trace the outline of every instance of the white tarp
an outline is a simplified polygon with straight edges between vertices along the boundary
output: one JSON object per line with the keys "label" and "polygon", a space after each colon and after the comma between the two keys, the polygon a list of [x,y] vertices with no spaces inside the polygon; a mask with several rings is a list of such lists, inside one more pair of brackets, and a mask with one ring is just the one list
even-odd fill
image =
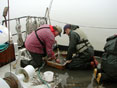
{"label": "white tarp", "polygon": [[0,25],[0,44],[3,44],[8,41],[8,28],[4,27],[5,26]]}

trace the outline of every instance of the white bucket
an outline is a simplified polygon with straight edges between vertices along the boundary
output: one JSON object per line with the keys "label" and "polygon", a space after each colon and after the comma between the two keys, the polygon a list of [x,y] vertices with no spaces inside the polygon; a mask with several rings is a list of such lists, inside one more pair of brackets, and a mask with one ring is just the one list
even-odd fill
{"label": "white bucket", "polygon": [[53,81],[54,73],[51,71],[48,71],[44,72],[44,79],[48,82],[49,82]]}

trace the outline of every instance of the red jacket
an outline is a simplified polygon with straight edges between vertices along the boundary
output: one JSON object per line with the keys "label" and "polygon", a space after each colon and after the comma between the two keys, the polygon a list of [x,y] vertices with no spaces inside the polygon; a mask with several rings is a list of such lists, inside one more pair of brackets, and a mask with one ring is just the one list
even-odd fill
{"label": "red jacket", "polygon": [[27,50],[31,52],[40,54],[44,54],[43,48],[47,47],[46,48],[46,51],[49,57],[50,55],[50,58],[53,54],[53,52],[52,47],[55,42],[54,32],[52,31],[53,29],[53,27],[48,25],[44,25],[39,28],[44,27],[50,27],[51,29],[51,30],[48,28],[44,28],[37,31],[37,34],[40,39],[44,44],[45,46],[42,45],[37,38],[34,31],[30,34],[28,35],[26,41],[25,42],[25,46]]}

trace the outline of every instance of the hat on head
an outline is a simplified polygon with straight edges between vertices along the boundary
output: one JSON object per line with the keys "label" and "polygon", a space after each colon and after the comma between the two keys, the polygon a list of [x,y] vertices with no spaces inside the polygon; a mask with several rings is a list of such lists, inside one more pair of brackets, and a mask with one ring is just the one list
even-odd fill
{"label": "hat on head", "polygon": [[71,29],[71,24],[67,24],[64,26],[64,30],[63,34],[65,34],[65,30],[68,28]]}
{"label": "hat on head", "polygon": [[62,28],[60,26],[56,25],[57,26],[53,26],[54,29],[58,31],[60,36],[61,36]]}

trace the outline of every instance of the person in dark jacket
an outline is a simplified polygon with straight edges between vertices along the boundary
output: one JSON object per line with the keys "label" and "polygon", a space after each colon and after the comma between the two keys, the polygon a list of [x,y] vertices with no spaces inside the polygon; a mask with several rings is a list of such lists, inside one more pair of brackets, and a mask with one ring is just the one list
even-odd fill
{"label": "person in dark jacket", "polygon": [[[35,68],[41,66],[42,64],[42,57],[44,57],[47,53],[47,56],[52,58],[53,60],[55,57],[55,56],[52,48],[54,43],[55,43],[55,37],[61,34],[62,30],[61,27],[57,26],[47,25],[44,25],[40,26],[37,30],[32,32],[32,33],[28,35],[25,42],[25,46],[27,50],[28,50],[32,57],[32,60],[28,61],[26,61],[21,62],[22,66],[23,67],[24,67],[29,64],[33,65]],[[22,63],[24,62],[24,64]]]}
{"label": "person in dark jacket", "polygon": [[115,35],[113,35],[107,38],[106,42],[107,40],[107,42],[104,47],[104,53],[101,58],[101,66],[100,67],[102,68],[95,68],[94,71],[94,75],[97,82],[97,83],[101,84],[99,83],[108,82],[117,82],[117,69],[116,71],[117,67],[117,34]]}
{"label": "person in dark jacket", "polygon": [[89,69],[91,64],[91,61],[93,61],[92,57],[94,56],[94,51],[92,45],[91,45],[83,31],[79,28],[80,27],[76,25],[66,24],[64,27],[64,34],[66,33],[69,37],[69,46],[66,59],[66,63],[67,63],[66,67],[69,69]]}

